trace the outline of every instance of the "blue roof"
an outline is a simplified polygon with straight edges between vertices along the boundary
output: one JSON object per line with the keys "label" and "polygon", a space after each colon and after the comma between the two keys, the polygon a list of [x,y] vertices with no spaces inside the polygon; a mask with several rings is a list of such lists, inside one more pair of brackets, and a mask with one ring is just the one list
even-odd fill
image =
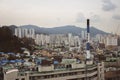
{"label": "blue roof", "polygon": [[8,63],[10,61],[8,60],[1,60],[2,63]]}
{"label": "blue roof", "polygon": [[26,61],[22,60],[16,59],[16,62],[24,62]]}
{"label": "blue roof", "polygon": [[0,54],[6,54],[4,52],[0,52]]}
{"label": "blue roof", "polygon": [[1,63],[0,61],[0,65],[5,65],[7,63]]}
{"label": "blue roof", "polygon": [[41,60],[37,60],[39,59],[35,60],[35,61],[39,66],[41,64]]}
{"label": "blue roof", "polygon": [[8,53],[7,54],[15,55],[16,54],[12,52],[10,52]]}
{"label": "blue roof", "polygon": [[8,62],[12,63],[16,63],[16,60],[11,60]]}
{"label": "blue roof", "polygon": [[55,64],[59,64],[59,62],[57,61],[52,62]]}

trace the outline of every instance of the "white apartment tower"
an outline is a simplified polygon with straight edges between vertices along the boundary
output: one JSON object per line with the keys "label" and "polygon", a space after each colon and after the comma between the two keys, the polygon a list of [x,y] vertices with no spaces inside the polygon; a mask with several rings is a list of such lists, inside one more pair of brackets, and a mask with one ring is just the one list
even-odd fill
{"label": "white apartment tower", "polygon": [[74,38],[71,32],[70,34],[69,32],[68,37],[69,47],[72,46],[74,46]]}
{"label": "white apartment tower", "polygon": [[115,36],[108,36],[106,39],[106,46],[117,46],[118,44],[118,38]]}
{"label": "white apartment tower", "polygon": [[81,31],[81,37],[82,39],[86,39],[87,37],[87,31],[83,31],[85,30]]}
{"label": "white apartment tower", "polygon": [[21,28],[16,28],[15,31],[15,35],[19,37],[20,38],[26,37],[29,38],[33,38],[34,39],[35,34],[35,30],[33,29]]}
{"label": "white apartment tower", "polygon": [[15,35],[19,37],[20,38],[22,38],[21,28],[16,28],[15,31]]}

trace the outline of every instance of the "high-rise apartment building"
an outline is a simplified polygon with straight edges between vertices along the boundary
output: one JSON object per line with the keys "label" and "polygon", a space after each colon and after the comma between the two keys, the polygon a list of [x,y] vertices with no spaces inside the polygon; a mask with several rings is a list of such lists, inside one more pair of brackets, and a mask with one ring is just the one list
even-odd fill
{"label": "high-rise apartment building", "polygon": [[118,38],[115,36],[108,36],[106,39],[106,46],[117,46],[118,44]]}
{"label": "high-rise apartment building", "polygon": [[81,30],[81,37],[82,39],[86,39],[87,37],[87,31],[83,30],[82,32]]}
{"label": "high-rise apartment building", "polygon": [[15,35],[19,37],[20,38],[26,37],[29,38],[34,38],[35,36],[35,30],[33,29],[21,28],[16,28],[15,31]]}

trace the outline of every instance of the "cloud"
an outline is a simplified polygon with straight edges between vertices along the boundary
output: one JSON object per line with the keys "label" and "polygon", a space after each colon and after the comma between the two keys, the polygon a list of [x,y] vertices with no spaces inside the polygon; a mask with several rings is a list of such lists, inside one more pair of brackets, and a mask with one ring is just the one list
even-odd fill
{"label": "cloud", "polygon": [[60,18],[56,18],[56,19],[59,23],[61,20]]}
{"label": "cloud", "polygon": [[112,18],[116,20],[120,20],[120,15],[116,14],[117,15],[113,15]]}
{"label": "cloud", "polygon": [[99,15],[94,14],[94,15],[91,16],[90,19],[92,22],[99,22],[101,19]]}
{"label": "cloud", "polygon": [[[76,22],[79,23],[85,22],[87,18],[85,16],[83,13],[78,13],[76,18]],[[99,22],[101,19],[99,15],[95,14],[92,13],[90,17],[88,18],[93,22]]]}
{"label": "cloud", "polygon": [[79,12],[81,13],[78,13],[76,18],[76,22],[84,22],[86,19],[83,13]]}
{"label": "cloud", "polygon": [[102,9],[105,11],[111,11],[116,9],[116,5],[115,4],[110,1],[112,0],[103,0],[103,4]]}

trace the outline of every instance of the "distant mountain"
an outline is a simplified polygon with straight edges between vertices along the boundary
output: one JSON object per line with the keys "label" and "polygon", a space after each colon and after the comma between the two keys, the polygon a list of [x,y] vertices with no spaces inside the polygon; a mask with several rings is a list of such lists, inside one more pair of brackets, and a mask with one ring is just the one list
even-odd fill
{"label": "distant mountain", "polygon": [[91,36],[95,36],[97,34],[110,34],[106,32],[105,32],[94,27],[91,27],[90,30],[91,34],[90,32]]}
{"label": "distant mountain", "polygon": [[49,34],[49,32],[48,28],[45,28],[39,27],[35,25],[24,25],[19,27],[24,28],[28,28],[26,29],[34,28],[35,30],[36,35],[37,34],[41,34],[41,33],[45,34]]}
{"label": "distant mountain", "polygon": [[14,35],[15,32],[15,28],[17,28],[17,26],[13,25],[8,26],[5,25],[1,27],[7,27],[11,30]]}
{"label": "distant mountain", "polygon": [[16,28],[18,27],[14,25],[10,25],[9,27],[10,31],[11,29],[14,34],[15,32],[15,28]]}
{"label": "distant mountain", "polygon": [[[77,35],[81,34],[81,31],[85,31],[87,29],[85,28],[81,28],[76,26],[70,25],[63,26],[51,28],[46,28],[40,27],[33,25],[22,25],[24,26],[19,26],[23,28],[29,28],[27,29],[34,28],[36,33],[38,34],[42,33],[47,34],[64,34],[71,33],[75,35]],[[94,27],[92,27],[90,28],[91,34],[90,32],[91,36],[95,36],[97,34],[109,34],[105,32]]]}
{"label": "distant mountain", "polygon": [[76,35],[80,34],[82,30],[84,30],[86,29],[82,28],[70,25],[66,25],[68,26],[55,27],[56,28],[50,28],[50,33],[53,34],[62,34],[71,33],[75,35]]}
{"label": "distant mountain", "polygon": [[[24,26],[19,26],[19,27],[24,28],[31,29],[29,28],[34,28],[35,29],[35,33],[38,34],[42,34],[40,33],[45,34],[63,34],[72,33],[74,35],[80,35],[81,33],[81,31],[86,31],[86,28],[81,28],[73,25],[69,25],[57,27],[51,28],[45,28],[33,25],[22,25]],[[94,27],[90,27],[91,36],[95,36],[97,34],[109,34],[105,32]],[[9,26],[8,26],[13,32],[14,34],[15,28],[17,28],[17,26],[13,25]]]}

